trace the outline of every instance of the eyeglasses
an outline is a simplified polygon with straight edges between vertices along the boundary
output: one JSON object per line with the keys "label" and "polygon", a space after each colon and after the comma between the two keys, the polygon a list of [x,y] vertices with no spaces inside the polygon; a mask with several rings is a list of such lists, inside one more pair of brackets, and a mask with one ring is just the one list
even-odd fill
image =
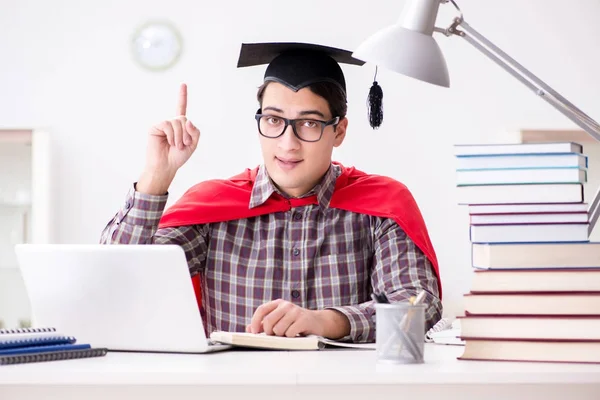
{"label": "eyeglasses", "polygon": [[320,140],[326,126],[335,125],[339,123],[340,117],[336,117],[328,121],[324,121],[311,119],[289,119],[273,115],[263,114],[256,114],[255,117],[258,125],[259,133],[263,136],[269,138],[276,138],[281,136],[290,124],[294,134],[298,139],[307,142],[316,142]]}

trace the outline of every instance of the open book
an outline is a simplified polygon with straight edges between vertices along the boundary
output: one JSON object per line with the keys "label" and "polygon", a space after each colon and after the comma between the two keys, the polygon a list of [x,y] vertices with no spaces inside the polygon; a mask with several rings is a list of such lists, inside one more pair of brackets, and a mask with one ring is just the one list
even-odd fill
{"label": "open book", "polygon": [[351,343],[333,340],[322,337],[312,335],[292,338],[269,335],[262,333],[257,334],[241,332],[233,332],[215,331],[210,334],[210,339],[216,342],[235,346],[277,350],[318,350],[323,349],[329,346],[359,349],[366,349],[375,350],[375,343]]}

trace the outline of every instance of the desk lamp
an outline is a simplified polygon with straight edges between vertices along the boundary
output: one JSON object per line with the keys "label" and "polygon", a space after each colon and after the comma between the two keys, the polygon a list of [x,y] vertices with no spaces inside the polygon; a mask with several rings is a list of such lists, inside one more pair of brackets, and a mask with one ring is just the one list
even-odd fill
{"label": "desk lamp", "polygon": [[[600,141],[600,125],[475,30],[464,19],[461,11],[454,0],[408,0],[406,5],[398,22],[377,32],[362,42],[352,56],[366,62],[370,62],[401,74],[442,87],[449,87],[449,75],[444,57],[437,43],[433,38],[433,33],[437,32],[445,35],[461,37],[529,88],[537,95],[546,101],[597,140]],[[440,5],[451,2],[458,12],[451,25],[445,29],[436,27],[435,23]],[[588,209],[589,226],[588,235],[592,232],[600,213],[600,188],[596,193]]]}

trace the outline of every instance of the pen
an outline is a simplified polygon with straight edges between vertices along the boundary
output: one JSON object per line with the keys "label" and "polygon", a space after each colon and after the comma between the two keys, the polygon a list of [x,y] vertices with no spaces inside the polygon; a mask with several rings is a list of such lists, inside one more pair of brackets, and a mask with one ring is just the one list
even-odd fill
{"label": "pen", "polygon": [[[425,298],[425,291],[420,291],[416,297],[411,297],[410,302],[411,305],[418,305],[422,303]],[[401,324],[401,328],[405,328],[409,321],[409,313],[407,313],[403,318],[400,324]]]}

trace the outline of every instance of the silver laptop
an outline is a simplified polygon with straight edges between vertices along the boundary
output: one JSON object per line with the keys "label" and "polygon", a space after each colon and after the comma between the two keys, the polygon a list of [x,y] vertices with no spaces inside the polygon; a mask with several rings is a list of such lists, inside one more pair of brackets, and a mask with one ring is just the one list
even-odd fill
{"label": "silver laptop", "polygon": [[177,245],[68,245],[64,244],[44,245],[23,244],[14,246],[32,309],[32,321],[35,326],[55,327],[61,334],[75,337],[79,343],[88,343],[94,347],[105,347],[110,350],[129,351],[203,353],[228,349],[225,345],[213,344],[207,339],[193,289],[184,251]]}

